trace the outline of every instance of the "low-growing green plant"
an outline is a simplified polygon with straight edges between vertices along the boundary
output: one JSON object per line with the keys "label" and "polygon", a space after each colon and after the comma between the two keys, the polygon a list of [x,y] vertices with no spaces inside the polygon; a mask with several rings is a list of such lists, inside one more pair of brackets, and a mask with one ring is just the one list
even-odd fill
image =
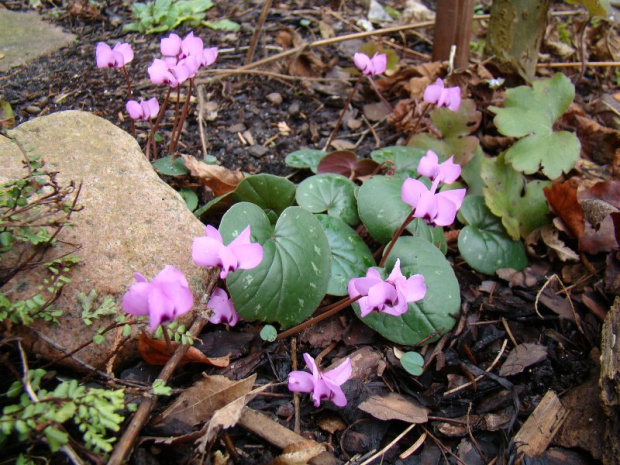
{"label": "low-growing green plant", "polygon": [[12,437],[20,442],[32,444],[38,441],[45,441],[52,452],[56,452],[63,446],[68,445],[71,434],[80,434],[87,448],[96,453],[106,453],[111,451],[115,437],[109,433],[118,431],[124,419],[122,413],[125,409],[124,389],[112,390],[85,387],[75,380],[58,382],[53,389],[47,389],[42,386],[46,371],[42,369],[35,369],[26,372],[25,379],[16,381],[10,387],[6,394],[9,399],[15,399],[15,403],[5,406],[0,421],[0,448]]}

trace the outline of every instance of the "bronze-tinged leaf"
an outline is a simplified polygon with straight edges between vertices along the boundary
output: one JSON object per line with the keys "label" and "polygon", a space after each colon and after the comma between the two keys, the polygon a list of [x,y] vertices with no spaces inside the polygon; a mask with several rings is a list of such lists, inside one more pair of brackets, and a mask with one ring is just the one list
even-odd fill
{"label": "bronze-tinged leaf", "polygon": [[204,163],[192,156],[186,155],[182,155],[186,167],[192,176],[196,178],[204,185],[211,189],[216,197],[227,193],[233,191],[244,178],[244,176],[240,170],[232,171],[224,167],[217,165],[212,165]]}
{"label": "bronze-tinged leaf", "polygon": [[572,178],[564,182],[557,182],[550,186],[543,189],[546,198],[554,212],[561,218],[575,237],[579,238],[583,234],[585,227],[585,223],[582,209],[577,196],[577,190],[579,183],[578,178]]}
{"label": "bronze-tinged leaf", "polygon": [[428,417],[429,409],[420,405],[415,399],[395,393],[390,393],[384,396],[373,395],[359,405],[359,409],[369,414],[378,419],[386,421],[389,420],[400,420],[405,422],[418,424],[428,422]]}
{"label": "bronze-tinged leaf", "polygon": [[503,377],[521,373],[524,369],[541,361],[547,357],[547,348],[539,344],[527,343],[517,345],[510,353],[500,370],[499,375]]}
{"label": "bronze-tinged leaf", "polygon": [[[143,332],[138,341],[138,349],[145,362],[152,365],[165,365],[171,356],[165,341],[152,339]],[[219,367],[226,367],[230,364],[229,356],[210,358],[205,355],[194,347],[191,346],[180,362],[181,366],[188,363],[201,363]],[[173,352],[179,344],[174,342],[171,344]]]}
{"label": "bronze-tinged leaf", "polygon": [[330,173],[340,174],[351,179],[356,179],[363,176],[367,176],[373,173],[379,165],[375,161],[368,159],[363,159],[358,161],[356,156],[353,152],[346,150],[339,150],[331,153],[322,158],[318,165],[317,170],[317,174]]}
{"label": "bronze-tinged leaf", "polygon": [[[197,382],[191,387],[186,390],[165,410],[157,420],[157,423],[179,421],[191,426],[203,423],[213,418],[216,412],[240,398],[242,399],[251,391],[256,377],[256,373],[248,378],[238,381],[232,381],[222,376],[208,376],[204,379]],[[244,402],[239,409],[239,415]],[[221,418],[223,425],[225,418]]]}

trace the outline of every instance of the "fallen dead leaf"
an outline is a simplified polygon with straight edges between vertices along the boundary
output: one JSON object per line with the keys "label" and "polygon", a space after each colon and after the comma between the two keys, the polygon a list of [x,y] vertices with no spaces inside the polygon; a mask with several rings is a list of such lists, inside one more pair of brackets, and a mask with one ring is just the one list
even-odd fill
{"label": "fallen dead leaf", "polygon": [[386,421],[391,420],[399,420],[418,424],[428,422],[428,414],[430,410],[420,405],[415,399],[395,393],[390,393],[384,396],[373,395],[359,405],[359,409],[369,414],[378,419]]}
{"label": "fallen dead leaf", "polygon": [[186,155],[182,155],[185,165],[192,176],[196,178],[204,185],[211,189],[216,196],[219,196],[234,190],[237,186],[244,178],[242,172],[238,170],[233,171],[218,165],[212,165],[204,163],[192,156]]}
{"label": "fallen dead leaf", "polygon": [[356,154],[347,150],[340,150],[331,153],[322,158],[318,165],[317,170],[317,174],[328,173],[333,173],[340,174],[351,179],[356,179],[363,176],[367,176],[373,173],[379,165],[375,161],[368,159],[357,160]]}
{"label": "fallen dead leaf", "polygon": [[269,465],[305,465],[312,459],[316,457],[325,451],[325,447],[311,440],[301,442],[285,447],[282,454],[269,463]]}
{"label": "fallen dead leaf", "polygon": [[564,182],[555,182],[552,186],[544,188],[544,194],[553,210],[562,220],[566,224],[573,235],[578,238],[583,234],[585,228],[583,212],[578,200],[577,193],[579,182],[578,178],[572,178]]}
{"label": "fallen dead leaf", "polygon": [[515,347],[508,355],[506,360],[500,369],[499,374],[501,377],[509,376],[520,373],[526,368],[543,360],[547,357],[547,348],[539,344],[529,343],[523,343]]}
{"label": "fallen dead leaf", "polygon": [[579,255],[574,251],[568,247],[566,245],[558,236],[558,231],[554,229],[551,225],[545,225],[540,231],[542,240],[555,254],[561,261],[579,261]]}
{"label": "fallen dead leaf", "polygon": [[338,151],[354,150],[356,145],[348,141],[340,139],[336,139],[331,142],[331,146]]}
{"label": "fallen dead leaf", "polygon": [[[138,340],[138,349],[145,362],[152,365],[165,365],[171,356],[165,341],[152,339],[143,333]],[[211,358],[204,355],[201,351],[191,346],[180,362],[181,366],[188,363],[201,363],[219,367],[226,367],[230,364],[229,356]],[[173,351],[179,344],[174,342],[171,344]]]}
{"label": "fallen dead leaf", "polygon": [[[251,390],[257,375],[255,374],[240,381],[232,381],[225,377],[217,375],[209,376],[197,382],[191,387],[184,391],[155,421],[159,424],[173,421],[175,420],[193,426],[213,418],[216,412],[240,398],[244,398]],[[226,413],[223,413],[219,421],[226,421]],[[231,410],[236,411],[236,405]]]}

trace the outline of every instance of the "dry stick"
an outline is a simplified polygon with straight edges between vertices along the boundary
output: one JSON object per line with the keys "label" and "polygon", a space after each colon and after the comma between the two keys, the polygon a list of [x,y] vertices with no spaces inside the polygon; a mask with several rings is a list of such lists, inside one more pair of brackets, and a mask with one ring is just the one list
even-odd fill
{"label": "dry stick", "polygon": [[[151,395],[143,400],[127,426],[125,432],[119,440],[108,462],[108,465],[121,465],[132,448],[135,441],[142,428],[147,421],[153,408],[156,406],[158,395]],[[205,315],[204,304],[207,302],[213,288],[219,280],[219,268],[214,268],[210,270],[205,290],[200,303],[199,313],[189,330],[190,336],[195,339],[200,333],[208,321]],[[174,354],[168,361],[161,371],[157,379],[166,382],[170,379],[184,356],[191,346],[184,344],[179,344]]]}
{"label": "dry stick", "polygon": [[203,157],[206,162],[208,157],[207,148],[207,141],[205,133],[205,129],[206,123],[204,112],[204,108],[206,105],[204,93],[204,86],[197,85],[198,105],[198,112],[199,132],[201,143],[203,150]]}
{"label": "dry stick", "polygon": [[244,62],[244,66],[250,64],[253,58],[258,39],[269,10],[271,8],[272,0],[266,0],[262,10],[254,31],[246,57]]}
{"label": "dry stick", "polygon": [[351,102],[354,95],[358,89],[364,76],[362,73],[357,80],[344,105],[343,109],[340,114],[339,118],[336,123],[322,151],[326,151],[330,145],[338,130],[339,129],[345,114]]}
{"label": "dry stick", "polygon": [[314,324],[324,320],[346,308],[354,302],[360,299],[362,296],[360,296],[350,299],[343,300],[339,302],[329,310],[315,317],[311,318],[300,324],[281,333],[277,336],[276,340],[281,340],[287,337],[297,333],[308,327],[312,326]]}
{"label": "dry stick", "polygon": [[[570,67],[581,67],[583,62],[568,62],[564,63],[541,63],[537,64],[537,67],[561,68]],[[587,62],[584,64],[588,67],[616,67],[620,66],[620,62],[616,61],[605,61],[601,62]]]}
{"label": "dry stick", "polygon": [[385,452],[395,445],[403,437],[416,426],[416,423],[413,423],[409,426],[392,441],[388,444],[381,450],[376,453],[372,456],[359,465],[367,465],[380,456],[384,456]]}

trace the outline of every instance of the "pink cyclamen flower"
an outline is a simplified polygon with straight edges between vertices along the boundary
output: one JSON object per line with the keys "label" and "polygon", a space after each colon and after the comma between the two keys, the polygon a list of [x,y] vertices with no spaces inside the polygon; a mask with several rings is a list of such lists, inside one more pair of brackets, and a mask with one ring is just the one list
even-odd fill
{"label": "pink cyclamen flower", "polygon": [[99,42],[96,47],[96,59],[98,68],[121,68],[134,59],[134,53],[129,43],[121,43],[119,42],[112,48],[104,42]]}
{"label": "pink cyclamen flower", "polygon": [[168,265],[150,282],[140,273],[135,273],[134,277],[137,282],[132,284],[122,300],[122,306],[127,313],[136,316],[149,316],[150,322],[150,328],[153,332],[161,323],[173,321],[176,317],[189,311],[193,304],[193,296],[188,284],[187,280],[181,271],[172,266]]}
{"label": "pink cyclamen flower", "polygon": [[[185,61],[177,63],[171,63],[173,62],[159,59],[155,59],[150,67],[148,67],[148,71],[151,81],[155,84],[160,84],[165,83],[172,87],[177,87],[191,77],[193,71],[194,75],[197,68],[193,66],[189,67]],[[172,60],[176,62],[173,58]]]}
{"label": "pink cyclamen flower", "polygon": [[411,206],[415,209],[413,217],[424,219],[428,225],[447,226],[453,223],[456,216],[456,212],[461,206],[467,189],[455,189],[436,193],[436,185],[434,182],[432,188],[428,189],[420,180],[409,178],[404,181],[401,191],[401,197],[403,201]]}
{"label": "pink cyclamen flower", "polygon": [[418,173],[431,179],[435,184],[440,182],[448,184],[454,183],[459,177],[461,173],[461,166],[458,164],[453,162],[453,156],[440,164],[438,162],[438,157],[436,153],[431,150],[428,150],[424,157],[421,158],[417,169]]}
{"label": "pink cyclamen flower", "polygon": [[249,225],[232,241],[227,245],[223,245],[223,240],[218,230],[209,225],[206,228],[204,237],[194,238],[192,250],[192,256],[195,263],[200,266],[205,267],[212,267],[217,266],[221,267],[220,279],[225,279],[229,272],[233,272],[238,269],[252,269],[259,265],[263,257],[263,249],[262,245],[250,241],[251,234]]}
{"label": "pink cyclamen flower", "polygon": [[288,381],[288,389],[293,392],[301,392],[308,393],[312,392],[312,396],[315,407],[319,407],[322,399],[331,400],[337,407],[343,407],[347,405],[347,400],[340,386],[344,384],[351,377],[352,371],[351,358],[347,358],[341,365],[327,372],[321,372],[316,365],[315,361],[307,352],[303,356],[307,366],[310,370],[311,374],[304,371],[294,371],[289,374]]}
{"label": "pink cyclamen flower", "polygon": [[202,63],[204,66],[208,66],[215,62],[217,58],[218,54],[218,48],[216,47],[212,47],[208,48],[204,48],[203,53],[203,59]]}
{"label": "pink cyclamen flower", "polygon": [[461,103],[461,91],[458,86],[454,87],[445,88],[443,80],[439,77],[436,82],[428,86],[425,90],[423,98],[425,102],[435,104],[439,107],[446,107],[452,111],[458,111]]}
{"label": "pink cyclamen flower", "polygon": [[351,299],[362,296],[358,301],[362,318],[374,311],[395,316],[400,316],[408,311],[408,303],[421,300],[426,295],[426,286],[424,276],[417,274],[405,279],[400,268],[400,259],[397,259],[392,271],[386,280],[382,279],[377,269],[373,268],[368,269],[366,277],[350,279],[348,286],[348,291]]}
{"label": "pink cyclamen flower", "polygon": [[160,47],[162,55],[170,57],[177,57],[181,52],[182,40],[177,34],[173,33],[167,37],[161,39],[160,43]]}
{"label": "pink cyclamen flower", "polygon": [[209,323],[216,324],[224,323],[230,326],[235,326],[240,318],[235,309],[231,300],[223,289],[219,288],[215,288],[212,293],[211,297],[207,304],[207,308],[212,310],[213,314],[209,319]]}
{"label": "pink cyclamen flower", "polygon": [[157,116],[159,112],[159,106],[158,102],[156,98],[151,98],[150,100],[138,102],[134,100],[129,100],[126,104],[126,109],[131,118],[135,120],[139,120],[146,121],[153,118]]}
{"label": "pink cyclamen flower", "polygon": [[387,64],[387,58],[386,54],[380,53],[375,53],[373,57],[371,58],[367,55],[361,52],[358,52],[354,54],[353,60],[357,68],[359,68],[365,75],[369,75],[373,76],[376,75],[381,74],[385,71]]}

